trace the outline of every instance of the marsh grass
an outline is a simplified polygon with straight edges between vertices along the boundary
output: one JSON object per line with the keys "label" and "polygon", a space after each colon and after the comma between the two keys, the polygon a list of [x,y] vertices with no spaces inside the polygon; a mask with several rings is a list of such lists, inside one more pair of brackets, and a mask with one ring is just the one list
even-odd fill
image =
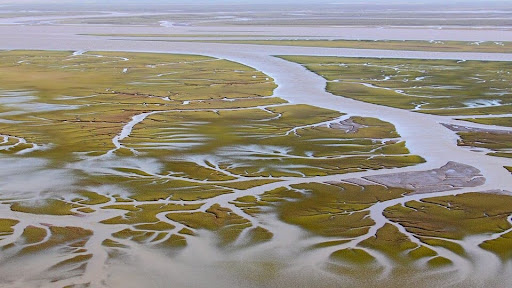
{"label": "marsh grass", "polygon": [[471,132],[462,132],[456,133],[461,137],[458,141],[458,146],[464,146],[480,148],[484,148],[495,151],[487,154],[494,156],[512,158],[512,153],[510,153],[512,150],[512,133],[507,133],[487,131],[483,131],[481,132],[477,131]]}
{"label": "marsh grass", "polygon": [[[8,135],[3,152],[23,157],[20,153],[39,145],[43,148],[27,153],[28,157],[47,159],[46,168],[72,170],[74,186],[69,188],[70,199],[52,194],[39,200],[15,200],[7,202],[13,211],[40,215],[96,217],[107,210],[118,210],[120,215],[100,222],[116,232],[101,245],[111,248],[126,248],[120,239],[128,239],[138,244],[175,251],[186,246],[188,237],[202,237],[201,229],[215,233],[218,246],[224,248],[245,247],[271,241],[275,235],[263,225],[255,225],[247,218],[274,211],[282,220],[316,234],[340,241],[366,233],[373,223],[365,209],[378,202],[400,197],[406,190],[370,186],[364,187],[347,184],[304,184],[259,193],[259,198],[255,196],[237,197],[237,192],[280,181],[279,177],[301,177],[331,175],[375,169],[403,167],[425,162],[420,156],[411,155],[392,124],[374,118],[346,117],[341,112],[304,105],[294,105],[272,96],[275,85],[270,77],[249,67],[228,61],[200,56],[115,52],[88,52],[80,56],[64,51],[0,51],[0,77],[5,80],[0,88],[0,112],[5,121],[0,123],[0,135]],[[81,254],[63,261],[63,267],[88,263],[88,251],[81,251],[93,232],[79,227],[49,227],[50,236],[44,228],[28,226],[23,233],[22,253],[34,253],[54,249],[78,248]],[[228,202],[241,208],[247,215],[238,214],[230,208],[215,204],[202,208],[207,199],[232,194],[234,200]],[[116,144],[114,140],[134,117],[148,112],[147,117],[134,125],[130,133]],[[10,234],[16,222],[0,222],[0,236]],[[27,143],[13,146],[24,139]],[[197,201],[187,205],[185,201]]]}
{"label": "marsh grass", "polygon": [[443,115],[459,115],[504,114],[510,112],[510,85],[512,78],[510,71],[512,67],[509,62],[439,60],[350,58],[308,56],[280,56],[286,60],[296,62],[325,78],[328,82],[327,90],[334,94],[376,104],[427,113]]}
{"label": "marsh grass", "polygon": [[[66,227],[50,226],[49,228],[51,235],[47,241],[29,246],[23,248],[20,253],[25,254],[38,253],[42,253],[51,249],[56,249],[66,247],[83,247],[89,239],[93,232],[89,230],[77,227]],[[38,237],[41,237],[40,232],[28,231],[26,234],[30,242],[31,241],[39,240],[34,237],[34,233],[37,233]]]}
{"label": "marsh grass", "polygon": [[388,258],[392,259],[397,263],[404,264],[406,265],[417,259],[433,257],[437,255],[437,253],[429,248],[415,244],[405,235],[400,232],[396,227],[388,223],[378,230],[375,236],[367,239],[359,244],[363,247],[366,247],[377,250],[384,253]]}
{"label": "marsh grass", "polygon": [[395,188],[385,188],[381,186],[359,186],[351,184],[341,183],[322,184],[318,183],[310,183],[306,184],[292,185],[290,189],[283,187],[264,193],[258,202],[256,198],[246,197],[237,199],[236,205],[245,209],[269,206],[273,208],[281,220],[287,223],[299,226],[304,229],[318,235],[330,237],[335,237],[339,239],[356,237],[365,234],[374,223],[368,216],[369,212],[366,209],[378,202],[401,197],[407,190]]}
{"label": "marsh grass", "polygon": [[[192,213],[181,212],[168,214],[167,217],[172,220],[183,224],[193,229],[204,229],[217,232],[219,236],[219,245],[226,245],[235,241],[243,230],[252,226],[250,222],[244,218],[234,213],[229,208],[224,208],[217,204],[215,204],[203,212],[190,212]],[[267,233],[263,230],[259,229],[253,229],[251,237],[255,241],[263,241],[269,238]]]}
{"label": "marsh grass", "polygon": [[43,199],[45,200],[30,201],[26,201],[16,202],[11,204],[11,210],[14,211],[26,213],[48,215],[75,215],[75,213],[71,211],[74,208],[78,208],[82,206],[74,204],[68,202],[56,199]]}
{"label": "marsh grass", "polygon": [[[102,221],[101,223],[108,224],[131,224],[140,229],[147,230],[168,230],[172,225],[160,221],[155,215],[165,212],[195,210],[202,206],[201,204],[193,205],[161,204],[144,204],[135,206],[129,205],[115,205],[103,207],[103,209],[119,209],[129,211],[124,215]],[[153,229],[145,229],[150,227]],[[145,227],[147,228],[140,228]]]}
{"label": "marsh grass", "polygon": [[[79,56],[72,56],[71,52],[23,51],[2,51],[0,55],[0,77],[5,80],[0,88],[6,91],[17,91],[27,93],[26,102],[13,104],[7,111],[15,111],[20,108],[23,113],[7,117],[13,121],[22,121],[25,125],[16,125],[0,124],[0,131],[7,135],[15,135],[27,139],[29,147],[18,146],[16,151],[6,151],[13,153],[23,148],[31,148],[30,143],[54,143],[53,149],[44,153],[53,159],[71,160],[74,153],[103,153],[113,148],[111,140],[134,115],[147,111],[179,109],[182,105],[183,100],[210,101],[205,103],[187,105],[187,109],[207,108],[216,98],[221,107],[234,104],[220,99],[259,97],[271,95],[275,85],[268,77],[243,65],[223,60],[199,56],[111,52],[89,52]],[[248,104],[242,102],[240,106],[262,103],[284,103],[276,98],[250,99]],[[27,111],[25,107],[33,107],[32,110]]]}
{"label": "marsh grass", "polygon": [[8,219],[0,219],[0,237],[12,234],[14,231],[14,229],[12,227],[16,225],[16,224],[20,222],[18,220]]}
{"label": "marsh grass", "polygon": [[[261,45],[292,46],[312,47],[335,48],[373,49],[386,50],[430,51],[449,52],[472,52],[495,53],[509,53],[512,47],[512,42],[481,42],[476,46],[474,42],[458,41],[408,41],[386,40],[318,40],[281,40],[283,39],[269,40],[264,40],[189,40],[202,42],[215,43],[246,44]],[[215,37],[210,35],[193,35],[191,36],[183,35],[171,37],[196,37],[198,38]],[[126,34],[123,36],[138,37],[169,37],[156,34],[151,36],[135,35]]]}
{"label": "marsh grass", "polygon": [[499,126],[512,127],[512,117],[506,117],[498,118],[492,117],[494,118],[482,118],[464,119],[460,119],[462,120],[470,122],[482,124],[489,125]]}
{"label": "marsh grass", "polygon": [[501,232],[512,227],[512,225],[508,222],[507,217],[512,214],[512,197],[505,195],[478,193],[468,193],[463,195],[428,198],[420,202],[417,201],[407,202],[405,206],[398,205],[389,208],[385,210],[384,214],[388,219],[401,224],[410,232],[423,237],[439,237],[449,239],[457,239],[459,240],[471,235],[487,233],[496,233]]}

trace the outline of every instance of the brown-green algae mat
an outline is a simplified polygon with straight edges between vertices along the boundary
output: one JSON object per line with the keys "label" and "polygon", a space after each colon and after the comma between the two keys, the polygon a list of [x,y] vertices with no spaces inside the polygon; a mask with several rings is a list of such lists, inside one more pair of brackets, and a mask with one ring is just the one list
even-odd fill
{"label": "brown-green algae mat", "polygon": [[[271,95],[275,85],[269,77],[246,66],[224,60],[200,56],[109,52],[87,52],[5,51],[0,53],[1,90],[0,95],[0,151],[12,170],[43,183],[30,187],[8,173],[11,185],[3,185],[0,194],[0,271],[0,281],[12,286],[82,287],[115,286],[115,270],[108,265],[153,260],[195,262],[211,257],[207,265],[220,267],[246,286],[271,286],[298,273],[304,263],[313,263],[312,279],[327,278],[324,283],[315,282],[315,286],[327,287],[341,283],[379,283],[392,286],[393,282],[419,275],[426,269],[440,280],[453,281],[451,274],[479,257],[480,250],[506,262],[510,260],[510,195],[471,192],[471,188],[446,192],[436,197],[416,194],[410,189],[373,183],[318,181],[342,174],[410,166],[424,162],[420,156],[411,155],[392,124],[373,118],[365,118],[305,105],[293,105]],[[404,202],[382,210],[386,223],[371,217],[373,207],[399,200]],[[18,269],[29,272],[22,283],[14,272]],[[482,236],[486,238],[475,245],[464,239]],[[201,247],[208,250],[204,255],[190,251]],[[291,239],[300,241],[286,248],[281,246]],[[373,235],[370,230],[378,221],[381,225]],[[423,278],[417,277],[411,284],[421,285]],[[243,261],[236,260],[243,255],[252,256]],[[296,258],[296,267],[286,261]]]}

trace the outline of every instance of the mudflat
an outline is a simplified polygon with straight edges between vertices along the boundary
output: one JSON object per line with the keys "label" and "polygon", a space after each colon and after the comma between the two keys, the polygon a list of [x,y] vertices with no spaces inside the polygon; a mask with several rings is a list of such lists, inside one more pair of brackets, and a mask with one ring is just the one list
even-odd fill
{"label": "mudflat", "polygon": [[[136,4],[116,8],[111,6],[35,5],[10,4],[0,7],[0,189],[0,286],[13,287],[311,287],[369,286],[390,287],[413,285],[420,287],[500,287],[512,279],[512,185],[510,85],[512,53],[507,50],[512,37],[510,22],[512,11],[504,6],[445,6],[441,17],[428,6],[383,5],[368,9],[357,5],[323,4],[317,7],[277,5],[268,14],[261,5],[220,6],[150,5],[142,12]],[[386,7],[394,11],[383,15],[380,9]]]}

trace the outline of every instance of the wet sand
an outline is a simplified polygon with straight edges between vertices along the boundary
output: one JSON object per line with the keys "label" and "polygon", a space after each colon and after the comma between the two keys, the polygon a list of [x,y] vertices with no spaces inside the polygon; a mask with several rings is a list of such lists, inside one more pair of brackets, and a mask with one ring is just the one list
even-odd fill
{"label": "wet sand", "polygon": [[[297,183],[339,181],[372,176],[394,173],[407,173],[439,168],[451,161],[475,167],[486,181],[480,185],[462,185],[463,189],[411,195],[372,206],[371,216],[377,224],[364,236],[373,235],[378,228],[389,222],[382,214],[387,207],[426,197],[452,195],[469,192],[496,190],[511,190],[512,176],[503,166],[512,166],[512,159],[492,157],[457,146],[457,134],[441,124],[445,123],[480,128],[484,125],[458,121],[450,117],[429,115],[365,103],[333,95],[325,91],[326,80],[299,65],[277,58],[272,55],[308,55],[365,57],[512,61],[512,54],[422,52],[266,46],[251,45],[150,42],[129,40],[109,40],[104,37],[75,35],[79,33],[155,33],[149,31],[169,31],[161,28],[92,27],[48,26],[0,26],[0,49],[25,49],[87,51],[91,50],[177,53],[205,55],[239,62],[263,72],[273,78],[278,86],[273,94],[295,104],[306,104],[338,111],[356,116],[373,117],[393,123],[412,154],[420,155],[426,159],[426,163],[412,167],[308,178],[283,178],[284,182],[264,185],[245,191],[243,195],[258,195],[271,189]],[[241,267],[236,267],[241,259],[274,260],[284,264],[293,259],[294,263],[285,271],[289,272],[263,283],[269,287],[286,287],[293,284],[310,286],[330,287],[348,284],[348,280],[333,276],[318,268],[337,247],[314,254],[296,255],[307,243],[295,248],[291,245],[304,237],[304,232],[296,227],[284,224],[268,216],[268,224],[278,240],[238,253],[219,252],[207,237],[196,237],[185,252],[171,261],[166,257],[129,243],[132,250],[130,259],[105,265],[105,257],[100,243],[94,241],[87,247],[98,256],[81,280],[90,280],[94,286],[138,287],[151,281],[152,287],[166,287],[170,281],[181,287],[259,287],[268,274],[262,273],[251,281],[243,275],[259,275],[256,263],[246,263]],[[297,28],[266,28],[250,27],[260,33],[281,33],[291,35],[298,33],[324,33],[334,36],[387,39],[429,40],[433,38],[451,40],[512,40],[512,32],[495,31],[467,32],[426,29],[422,33],[416,29],[390,29],[383,31],[372,28],[323,28],[310,30]],[[436,248],[436,252],[454,261],[459,269],[453,275],[451,284],[477,287],[501,274],[505,280],[512,272],[511,267],[500,263],[496,256],[481,251],[477,245],[482,239],[467,239],[459,243],[474,257],[471,262],[445,249]],[[57,225],[75,225],[97,231],[97,241],[110,232],[93,217],[85,219],[68,219],[55,216],[30,215],[13,212],[3,205],[0,209],[1,217],[11,217],[35,224],[45,222]],[[23,177],[14,177],[13,169],[0,169],[0,178],[12,180],[2,187],[16,194],[14,187],[23,181]],[[39,171],[34,167],[35,176],[65,179],[67,171]],[[207,200],[207,204],[226,204],[233,199],[233,195],[224,195]],[[14,166],[21,173],[25,173],[31,159],[25,159]],[[115,141],[125,138],[135,123],[128,123]],[[37,188],[37,178],[32,178],[27,194]],[[23,261],[13,264],[10,269],[25,269]],[[385,267],[388,260],[378,255],[374,255]],[[237,28],[216,27],[208,29],[217,31]],[[0,161],[12,164],[13,159],[2,157]],[[72,185],[71,183],[53,183],[54,187]],[[20,282],[12,287],[27,287],[27,282]],[[111,212],[100,217],[112,217],[121,213]],[[102,276],[108,276],[108,283],[101,283]],[[75,283],[71,279],[69,283],[60,283],[54,287]],[[365,237],[350,242],[348,247]],[[471,174],[466,180],[471,181],[475,175]],[[484,271],[478,275],[473,271]]]}
{"label": "wet sand", "polygon": [[[67,25],[63,26],[51,25],[0,25],[0,33],[6,36],[17,37],[25,37],[29,35],[46,38],[50,37],[63,40],[66,38],[73,39],[75,34],[172,34],[211,35],[215,36],[230,35],[245,35],[248,39],[252,35],[256,36],[311,37],[319,37],[354,40],[423,40],[427,41],[434,40],[475,41],[512,41],[512,30],[508,30],[486,27],[478,29],[468,29],[464,27],[453,27],[445,29],[439,29],[435,27],[383,27],[379,28],[362,26],[316,27],[307,26],[291,27],[254,26],[246,27],[233,26],[195,27],[185,27],[181,26],[169,27],[146,27],[134,26],[130,27],[115,25],[106,26],[96,25]],[[85,36],[81,39],[93,39],[105,41],[110,38],[123,38],[121,37],[103,37],[99,39],[94,36]]]}

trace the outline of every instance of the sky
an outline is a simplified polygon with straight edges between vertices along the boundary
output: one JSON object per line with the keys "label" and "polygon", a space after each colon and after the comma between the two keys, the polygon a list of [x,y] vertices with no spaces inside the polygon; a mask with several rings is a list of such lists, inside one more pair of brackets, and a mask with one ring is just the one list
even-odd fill
{"label": "sky", "polygon": [[[61,3],[72,3],[79,4],[83,3],[85,4],[90,3],[99,4],[101,3],[106,4],[139,3],[148,4],[152,3],[157,4],[197,4],[201,3],[214,4],[239,4],[243,3],[256,4],[270,3],[283,4],[299,4],[304,3],[304,4],[327,3],[348,4],[353,3],[367,4],[378,3],[423,3],[442,2],[446,3],[446,0],[111,0],[107,1],[95,0],[0,0],[0,4],[44,3],[50,3],[54,4]],[[447,2],[453,3],[487,3],[492,1],[486,0],[455,0]],[[507,2],[507,0],[502,0],[500,1],[493,1],[496,2]]]}

